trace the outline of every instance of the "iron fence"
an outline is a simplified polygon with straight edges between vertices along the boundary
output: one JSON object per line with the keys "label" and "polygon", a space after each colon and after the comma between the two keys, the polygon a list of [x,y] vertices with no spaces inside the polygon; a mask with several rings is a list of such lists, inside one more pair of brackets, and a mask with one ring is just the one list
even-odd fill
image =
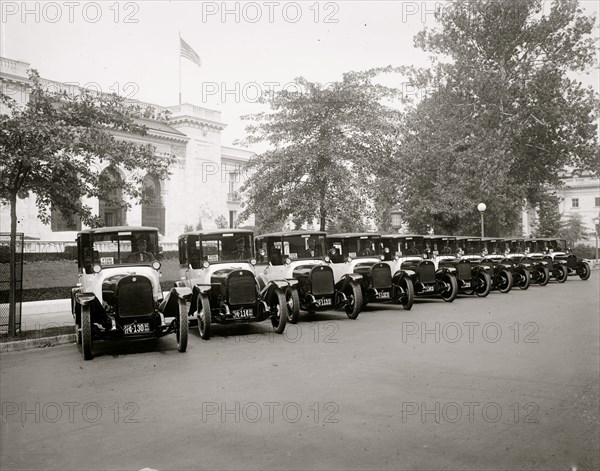
{"label": "iron fence", "polygon": [[21,331],[22,287],[23,289],[23,261],[24,233],[16,233],[16,241],[15,263],[14,267],[15,275],[15,293],[14,316],[11,320],[10,311],[10,292],[11,288],[10,275],[10,233],[0,233],[0,333],[7,333],[10,335],[15,335]]}

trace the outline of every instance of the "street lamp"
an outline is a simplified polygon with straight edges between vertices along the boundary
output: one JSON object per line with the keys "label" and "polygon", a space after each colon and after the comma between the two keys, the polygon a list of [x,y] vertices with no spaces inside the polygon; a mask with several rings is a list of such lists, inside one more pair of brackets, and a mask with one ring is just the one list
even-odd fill
{"label": "street lamp", "polygon": [[481,215],[481,236],[483,239],[484,235],[484,213],[487,207],[484,203],[479,203],[477,207],[477,208]]}
{"label": "street lamp", "polygon": [[595,239],[596,244],[595,251],[595,265],[598,265],[599,261],[598,260],[599,257],[598,250],[599,232],[600,218],[596,217],[593,221],[595,225]]}

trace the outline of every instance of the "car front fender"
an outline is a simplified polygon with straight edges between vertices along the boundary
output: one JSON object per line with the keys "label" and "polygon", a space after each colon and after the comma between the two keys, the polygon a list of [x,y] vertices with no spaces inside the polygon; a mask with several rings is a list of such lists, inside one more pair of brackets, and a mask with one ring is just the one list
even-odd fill
{"label": "car front fender", "polygon": [[179,313],[179,301],[182,300],[186,302],[190,301],[192,297],[192,289],[185,287],[173,287],[167,294],[165,298],[158,307],[159,311],[166,317],[178,317]]}
{"label": "car front fender", "polygon": [[355,282],[361,284],[363,277],[361,274],[353,273],[348,273],[343,275],[339,281],[335,285],[335,289],[339,291],[343,291],[347,287],[350,282]]}

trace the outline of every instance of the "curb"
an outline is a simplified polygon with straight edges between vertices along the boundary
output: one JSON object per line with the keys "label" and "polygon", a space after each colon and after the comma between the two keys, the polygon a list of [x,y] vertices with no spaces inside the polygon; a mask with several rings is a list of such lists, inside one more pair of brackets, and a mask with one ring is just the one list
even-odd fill
{"label": "curb", "polygon": [[65,334],[57,336],[23,340],[10,342],[0,343],[0,353],[5,353],[26,350],[36,348],[42,348],[51,347],[64,344],[73,343],[75,342],[75,333],[71,334]]}

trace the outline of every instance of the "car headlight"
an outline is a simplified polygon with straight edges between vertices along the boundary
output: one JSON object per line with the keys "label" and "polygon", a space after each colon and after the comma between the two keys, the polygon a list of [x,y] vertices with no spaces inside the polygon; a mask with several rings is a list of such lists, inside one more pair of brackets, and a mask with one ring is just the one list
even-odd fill
{"label": "car headlight", "polygon": [[391,250],[387,247],[385,247],[384,250],[385,253],[389,253],[390,251]]}
{"label": "car headlight", "polygon": [[348,263],[352,262],[352,256],[351,258],[350,256],[346,258],[346,262]]}
{"label": "car headlight", "polygon": [[250,264],[254,266],[255,264],[256,266],[257,260],[255,258],[251,258],[253,259],[250,259]]}
{"label": "car headlight", "polygon": [[396,261],[400,260],[400,257],[397,255],[396,254],[394,258]]}
{"label": "car headlight", "polygon": [[208,261],[203,261],[202,266],[202,267],[206,269],[207,268],[211,265],[210,264]]}
{"label": "car headlight", "polygon": [[330,257],[329,256],[325,256],[324,259],[324,260],[326,263],[330,263],[331,261]]}
{"label": "car headlight", "polygon": [[385,255],[380,255],[379,257],[381,261],[383,261],[385,257],[383,256]]}
{"label": "car headlight", "polygon": [[101,270],[102,269],[100,265],[98,264],[94,264],[93,267],[93,272],[95,273],[99,273]]}
{"label": "car headlight", "polygon": [[153,261],[152,265],[152,269],[153,268],[158,271],[160,269],[161,265],[162,264],[158,261]]}
{"label": "car headlight", "polygon": [[291,265],[291,260],[288,256],[285,260],[285,264],[289,265],[290,263]]}

